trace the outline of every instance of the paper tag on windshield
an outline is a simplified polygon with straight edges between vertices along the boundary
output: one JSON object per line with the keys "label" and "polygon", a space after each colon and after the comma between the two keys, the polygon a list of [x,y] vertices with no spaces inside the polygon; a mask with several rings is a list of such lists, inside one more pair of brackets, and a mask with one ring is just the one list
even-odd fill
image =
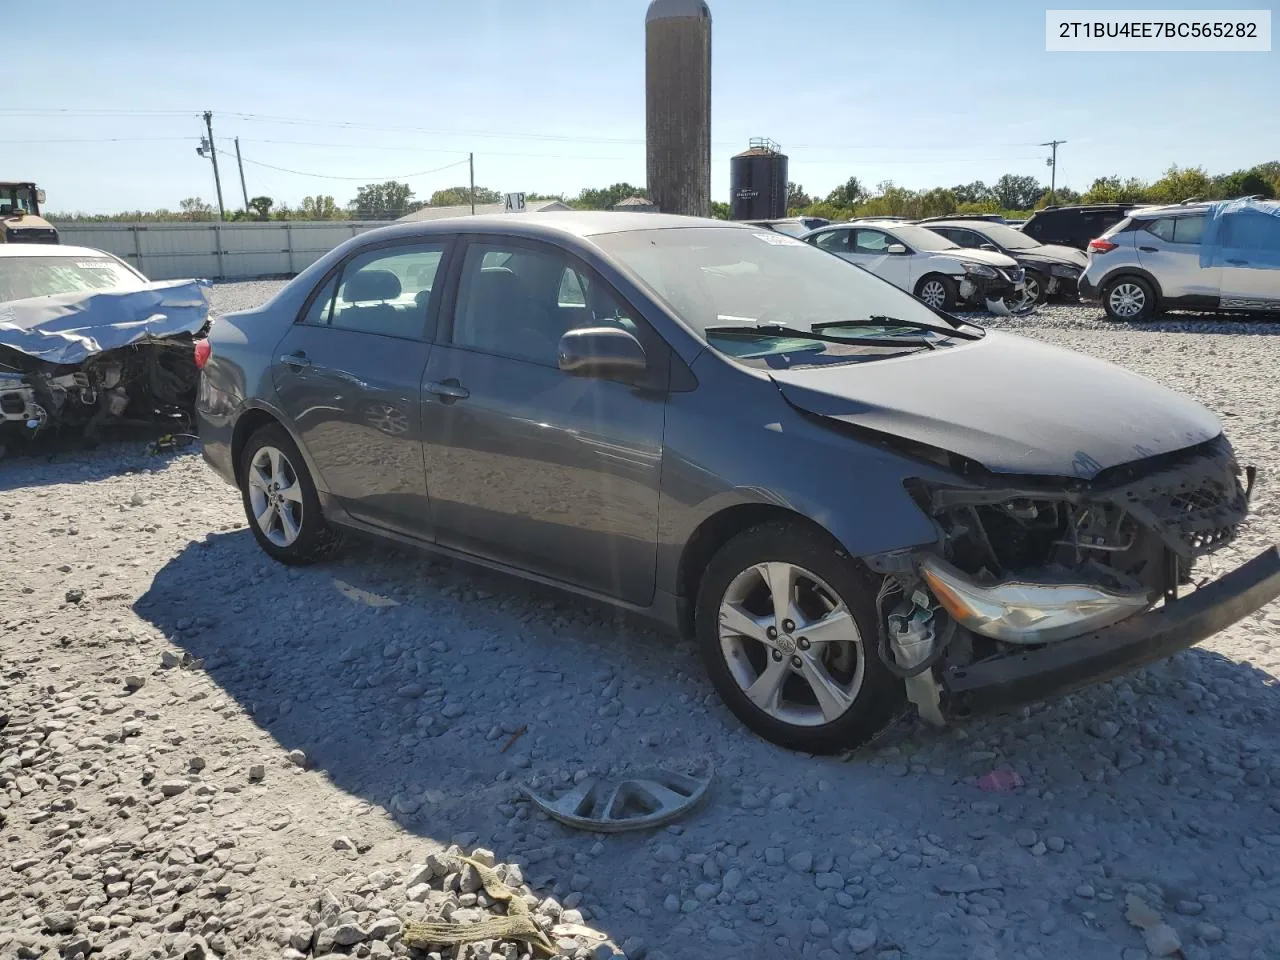
{"label": "paper tag on windshield", "polygon": [[74,267],[82,269],[87,268],[102,268],[110,265],[110,261],[102,260],[97,260],[93,261],[78,261],[74,263]]}
{"label": "paper tag on windshield", "polygon": [[805,245],[803,241],[785,234],[771,232],[769,233],[755,233],[752,235],[763,241],[772,245]]}

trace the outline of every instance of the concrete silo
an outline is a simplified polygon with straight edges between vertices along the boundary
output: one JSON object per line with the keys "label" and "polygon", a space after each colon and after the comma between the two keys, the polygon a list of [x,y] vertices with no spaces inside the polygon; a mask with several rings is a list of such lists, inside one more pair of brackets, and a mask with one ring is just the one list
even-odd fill
{"label": "concrete silo", "polygon": [[652,0],[646,15],[646,111],[647,174],[649,196],[661,212],[710,217],[711,18],[708,6],[701,0]]}

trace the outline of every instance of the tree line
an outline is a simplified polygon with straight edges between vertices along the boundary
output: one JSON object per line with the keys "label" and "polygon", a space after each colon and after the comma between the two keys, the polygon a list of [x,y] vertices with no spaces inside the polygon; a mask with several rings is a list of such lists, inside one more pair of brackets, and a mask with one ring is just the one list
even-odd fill
{"label": "tree line", "polygon": [[1006,174],[990,185],[982,181],[914,191],[885,180],[870,191],[854,176],[821,199],[808,195],[800,184],[788,183],[788,215],[808,215],[843,221],[855,216],[901,216],[913,218],[959,214],[993,213],[1020,218],[1051,204],[1094,203],[1177,203],[1188,199],[1219,200],[1250,196],[1272,199],[1280,195],[1280,161],[1270,161],[1251,168],[1212,176],[1202,167],[1170,166],[1160,178],[1150,183],[1138,177],[1105,176],[1096,179],[1084,193],[1064,186],[1051,191],[1032,176]]}
{"label": "tree line", "polygon": [[[819,216],[841,221],[856,216],[902,216],[914,218],[971,213],[998,213],[1018,218],[1052,203],[1175,203],[1192,198],[1215,200],[1257,195],[1268,199],[1280,196],[1280,161],[1270,161],[1245,170],[1211,176],[1203,167],[1170,166],[1160,178],[1149,183],[1137,177],[1100,176],[1082,193],[1065,186],[1050,191],[1034,177],[1007,173],[989,185],[982,181],[913,191],[886,180],[868,190],[855,175],[820,199],[809,195],[799,183],[788,183],[787,214]],[[332,195],[307,196],[296,208],[264,195],[251,198],[248,209],[227,214],[229,221],[328,220],[392,220],[425,207],[469,206],[472,190],[466,185],[437,190],[426,200],[417,200],[411,186],[394,180],[363,185],[349,202],[340,206]],[[198,196],[181,200],[178,210],[128,211],[115,214],[48,214],[50,220],[78,222],[129,221],[211,221],[217,218],[216,208]],[[528,193],[527,201],[558,200],[575,209],[604,210],[632,196],[647,197],[645,188],[623,182],[600,188],[585,188],[577,195]],[[475,204],[501,203],[503,193],[487,187],[475,187]],[[713,202],[712,216],[728,220],[729,204]]]}

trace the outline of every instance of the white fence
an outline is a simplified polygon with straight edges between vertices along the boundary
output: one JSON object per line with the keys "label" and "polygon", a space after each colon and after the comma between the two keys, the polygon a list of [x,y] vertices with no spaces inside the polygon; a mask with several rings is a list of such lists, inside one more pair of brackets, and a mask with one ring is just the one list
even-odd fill
{"label": "white fence", "polygon": [[273,222],[125,223],[56,223],[61,243],[103,249],[127,261],[153,280],[184,278],[230,279],[295,274],[340,243],[361,232],[388,225],[387,221],[287,221]]}

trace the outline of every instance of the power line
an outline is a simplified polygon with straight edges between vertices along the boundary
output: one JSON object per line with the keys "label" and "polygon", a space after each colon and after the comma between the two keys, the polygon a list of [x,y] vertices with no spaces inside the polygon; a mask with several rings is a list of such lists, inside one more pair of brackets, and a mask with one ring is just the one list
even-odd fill
{"label": "power line", "polygon": [[424,176],[436,173],[459,166],[468,162],[464,159],[433,169],[411,173],[383,176],[345,176],[302,171],[286,168],[255,160],[247,157],[242,157],[243,162],[270,169],[294,175],[346,181],[363,181],[367,182],[408,179],[413,177]]}

